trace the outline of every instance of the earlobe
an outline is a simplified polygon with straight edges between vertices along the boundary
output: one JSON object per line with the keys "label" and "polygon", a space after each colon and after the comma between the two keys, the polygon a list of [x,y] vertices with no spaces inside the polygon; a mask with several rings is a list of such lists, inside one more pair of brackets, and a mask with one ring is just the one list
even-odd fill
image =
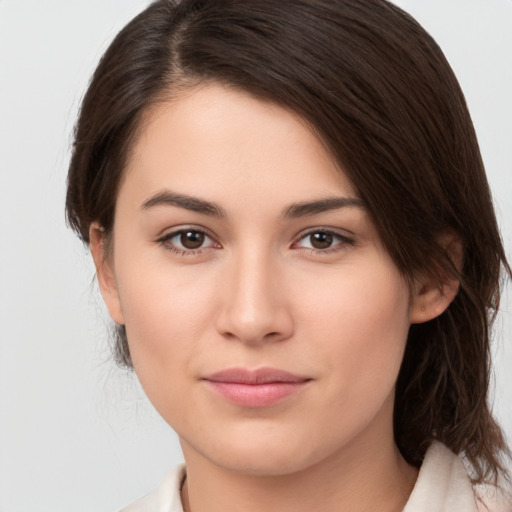
{"label": "earlobe", "polygon": [[[459,279],[451,272],[444,270],[445,271],[425,273],[421,278],[416,280],[412,294],[412,301],[410,317],[410,323],[421,323],[426,322],[435,318],[442,314],[449,306],[456,296],[459,289]],[[447,233],[438,238],[438,242],[454,267],[460,273],[462,269],[463,261],[463,254],[462,243],[459,236],[451,233]]]}
{"label": "earlobe", "polygon": [[91,224],[89,231],[89,241],[91,253],[95,264],[98,283],[101,293],[110,315],[113,321],[118,324],[123,325],[124,321],[120,303],[116,280],[113,268],[112,256],[107,249],[105,234],[104,229],[96,222]]}

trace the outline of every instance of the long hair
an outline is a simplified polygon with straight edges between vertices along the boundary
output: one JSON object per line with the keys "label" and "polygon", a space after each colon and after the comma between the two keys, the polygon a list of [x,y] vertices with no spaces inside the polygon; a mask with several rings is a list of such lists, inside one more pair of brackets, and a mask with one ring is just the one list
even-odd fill
{"label": "long hair", "polygon": [[[367,206],[382,241],[401,273],[408,279],[425,272],[432,272],[440,281],[448,275],[460,281],[459,294],[441,317],[411,327],[396,388],[394,422],[396,442],[407,462],[419,467],[429,443],[437,438],[457,453],[463,452],[474,468],[476,481],[490,480],[502,468],[500,457],[509,452],[500,429],[490,413],[488,398],[490,363],[490,328],[499,305],[500,271],[511,274],[500,239],[491,198],[472,122],[460,87],[440,48],[412,17],[384,0],[311,0],[158,0],[135,18],[119,33],[100,61],[82,103],[69,171],[66,207],[68,221],[86,244],[91,221],[99,221],[107,235],[112,231],[116,198],[125,165],[143,115],[153,104],[170,99],[183,88],[216,81],[288,108],[304,118],[336,159]],[[438,241],[442,233],[455,233],[462,242],[464,253],[463,269],[456,269]],[[118,326],[116,350],[119,364],[132,365],[124,327]]]}

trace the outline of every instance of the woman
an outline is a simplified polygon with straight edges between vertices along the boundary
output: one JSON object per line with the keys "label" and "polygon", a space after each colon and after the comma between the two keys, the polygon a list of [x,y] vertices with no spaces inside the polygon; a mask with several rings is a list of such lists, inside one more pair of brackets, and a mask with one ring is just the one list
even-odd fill
{"label": "woman", "polygon": [[179,436],[187,466],[174,469],[156,491],[125,510],[131,511],[328,510],[436,511],[511,510],[502,480],[508,447],[488,407],[489,329],[498,306],[500,270],[510,272],[500,240],[474,130],[458,83],[436,43],[408,16],[388,2],[231,0],[174,2],[159,0],[134,19],[116,38],[98,66],[82,105],[69,172],[67,210],[69,222],[91,249],[102,294],[117,329],[117,356],[120,363],[133,368],[150,400]]}

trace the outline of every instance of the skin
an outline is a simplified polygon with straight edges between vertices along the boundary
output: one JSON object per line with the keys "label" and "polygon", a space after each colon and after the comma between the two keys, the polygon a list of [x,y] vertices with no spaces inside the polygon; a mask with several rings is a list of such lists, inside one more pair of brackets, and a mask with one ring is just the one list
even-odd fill
{"label": "skin", "polygon": [[[125,325],[135,370],[151,402],[180,437],[187,466],[187,479],[182,498],[186,510],[206,512],[239,510],[326,511],[401,510],[414,484],[417,472],[403,460],[393,440],[392,417],[395,385],[411,323],[427,321],[444,311],[456,292],[456,286],[441,287],[425,278],[416,280],[411,290],[384,249],[371,220],[351,184],[306,123],[287,109],[213,83],[195,89],[147,113],[129,161],[116,204],[113,238],[107,245],[100,225],[91,225],[91,248],[97,267],[100,286],[113,321]],[[310,379],[299,391],[272,406],[253,408],[232,404],[205,385],[204,376],[232,367],[281,369]],[[185,247],[179,229],[193,231],[199,248]],[[326,209],[324,200],[343,199],[340,203]],[[313,201],[317,207],[297,207]]]}

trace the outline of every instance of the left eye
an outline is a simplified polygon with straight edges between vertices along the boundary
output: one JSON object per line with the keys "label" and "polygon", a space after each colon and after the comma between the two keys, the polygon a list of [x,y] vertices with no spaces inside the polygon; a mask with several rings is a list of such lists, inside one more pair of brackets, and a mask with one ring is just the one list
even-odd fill
{"label": "left eye", "polygon": [[191,251],[212,246],[216,244],[207,234],[202,231],[191,229],[186,229],[171,233],[163,238],[162,241],[176,249],[182,251]]}
{"label": "left eye", "polygon": [[340,244],[353,242],[350,239],[339,234],[329,231],[314,231],[316,232],[311,232],[305,235],[297,242],[296,246],[309,249],[318,250],[328,250]]}

